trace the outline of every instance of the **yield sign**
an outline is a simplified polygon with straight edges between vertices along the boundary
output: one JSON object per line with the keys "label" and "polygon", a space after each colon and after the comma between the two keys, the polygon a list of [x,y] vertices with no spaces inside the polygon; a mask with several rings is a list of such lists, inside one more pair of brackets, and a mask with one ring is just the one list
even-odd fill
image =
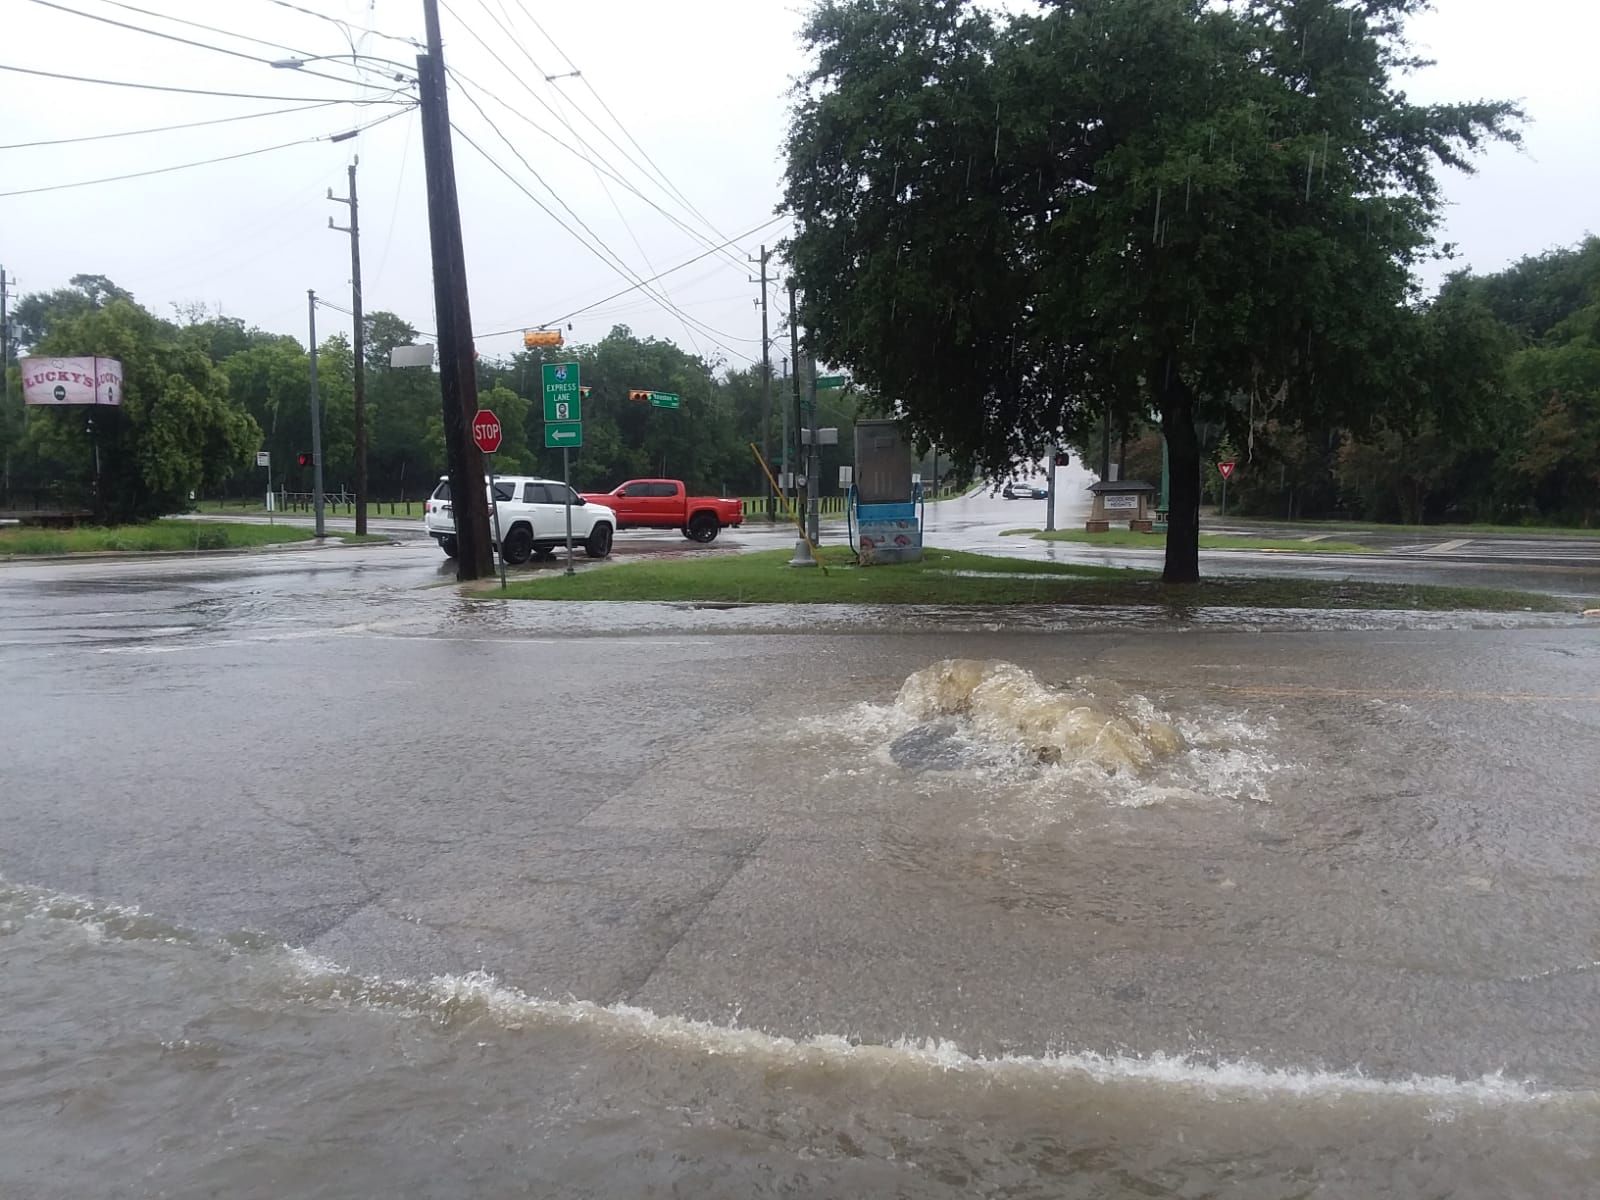
{"label": "yield sign", "polygon": [[502,439],[502,429],[497,417],[490,409],[480,409],[475,415],[472,424],[472,432],[475,444],[483,454],[494,454],[500,447]]}
{"label": "yield sign", "polygon": [[1218,469],[1224,479],[1229,479],[1234,472],[1236,464],[1234,461],[1226,461],[1218,464]]}

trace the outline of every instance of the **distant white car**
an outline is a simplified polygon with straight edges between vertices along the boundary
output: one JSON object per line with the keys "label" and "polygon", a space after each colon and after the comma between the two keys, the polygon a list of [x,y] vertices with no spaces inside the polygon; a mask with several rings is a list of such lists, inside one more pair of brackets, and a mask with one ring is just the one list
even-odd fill
{"label": "distant white car", "polygon": [[[605,558],[611,553],[617,522],[614,510],[578,495],[562,482],[535,477],[506,475],[494,479],[495,504],[499,515],[500,542],[495,546],[507,564],[520,564],[535,556],[545,560],[566,544],[567,499],[570,494],[573,543],[582,545],[588,558]],[[450,559],[458,556],[458,546],[449,478],[445,475],[425,504],[424,527]],[[491,511],[491,539],[495,536],[494,515]]]}

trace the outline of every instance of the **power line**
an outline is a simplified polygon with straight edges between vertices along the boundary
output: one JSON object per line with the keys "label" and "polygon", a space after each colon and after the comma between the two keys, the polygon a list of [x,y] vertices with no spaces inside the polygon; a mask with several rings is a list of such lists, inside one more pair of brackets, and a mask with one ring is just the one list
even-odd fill
{"label": "power line", "polygon": [[[751,340],[726,335],[693,318],[649,290],[647,282],[638,278],[574,212],[573,217],[593,237],[601,249],[597,249],[569,226],[519,180],[463,130],[452,122],[454,130],[492,166],[567,232],[619,274],[633,283],[635,288],[643,290],[668,311],[687,320],[722,349],[753,362],[748,356],[723,344],[718,339],[741,341]],[[528,167],[535,177],[569,213],[573,212],[537,173]]]}
{"label": "power line", "polygon": [[[719,236],[725,236],[687,197],[670,179],[611,109],[589,79],[579,71],[576,64],[527,8],[523,0],[514,0],[520,11],[561,56],[628,140],[654,169],[664,187],[688,209]],[[591,121],[598,131],[599,126]]]}
{"label": "power line", "polygon": [[[267,0],[267,2],[282,8],[331,23],[341,30],[353,46],[354,40],[350,35],[350,23],[323,13],[312,10],[286,0]],[[388,34],[378,30],[363,26],[362,32],[380,38],[402,44],[419,51],[425,50],[425,46],[413,38]]]}
{"label": "power line", "polygon": [[162,174],[251,157],[291,147],[321,142],[342,141],[353,135],[402,115],[406,109],[383,116],[345,133],[330,135],[322,135],[202,160],[109,177],[0,192],[0,198],[57,191],[105,183],[116,182]]}
{"label": "power line", "polygon": [[200,121],[93,135],[1,145],[0,150],[9,150],[38,147],[64,145],[190,129],[319,109],[342,103],[338,101],[324,101],[315,103],[261,112],[242,114]]}
{"label": "power line", "polygon": [[313,57],[309,52],[295,47],[254,37],[229,30],[143,8],[117,0],[100,0],[100,2],[120,9],[225,36],[275,49],[287,51],[299,57]]}
{"label": "power line", "polygon": [[[602,158],[598,163],[583,152],[566,142],[491,90],[451,69],[449,74],[459,82],[476,90],[586,164],[601,172],[649,206],[674,225],[701,244],[723,252],[728,264],[743,272],[747,267],[742,259],[726,252],[729,242],[718,243],[701,231],[694,228],[663,207],[616,170]],[[547,109],[550,105],[537,96]]]}
{"label": "power line", "polygon": [[[602,258],[609,257],[624,278],[636,281],[640,278],[637,272],[630,270],[624,260],[571,208],[539,173],[503,132],[469,95],[469,100],[495,133],[554,200],[581,226],[603,253]],[[746,339],[717,330],[691,317],[675,305],[664,293],[656,298],[663,308],[683,319],[688,319],[707,336],[735,341],[749,341],[753,343],[757,339]],[[582,238],[563,222],[497,162],[473,142],[476,149],[542,208],[565,229],[582,243]],[[472,141],[465,132],[458,130],[467,141]],[[594,248],[583,242],[594,253]],[[656,296],[647,289],[647,294]]]}
{"label": "power line", "polygon": [[[564,114],[551,105],[527,82],[522,73],[512,69],[492,46],[444,0],[440,0],[442,7],[522,88],[569,130],[588,154],[575,150],[529,118],[522,118],[594,168],[596,156],[605,165],[610,176],[678,226],[709,245],[712,240],[694,231],[644,194],[638,187],[626,180],[613,164],[607,162],[597,149],[585,142]],[[541,76],[546,76],[545,69],[531,54],[512,30],[488,9],[485,0],[479,0],[480,6],[508,40],[516,47]],[[617,149],[629,163],[647,179],[651,174],[586,113],[578,107],[579,114]],[[730,263],[743,274],[747,269],[742,258],[729,255]],[[685,205],[720,238],[724,236],[689,205]],[[497,101],[520,116],[524,115],[496,96]],[[487,90],[475,84],[487,94]]]}
{"label": "power line", "polygon": [[[120,21],[104,16],[88,13],[56,3],[52,0],[32,0],[36,4],[64,13],[131,31],[224,55],[271,66],[273,60],[244,52],[214,45]],[[323,72],[301,70],[303,74],[347,84],[355,82],[347,78],[328,74]]]}
{"label": "power line", "polygon": [[[541,328],[558,325],[576,316],[581,315],[621,297],[638,290],[644,285],[686,268],[708,257],[722,247],[714,247],[663,271],[651,278],[618,291],[591,303],[540,324]],[[735,241],[760,233],[773,224],[783,220],[785,216],[776,216],[722,244],[731,245]],[[479,333],[473,336],[485,338],[519,332],[530,326],[523,325],[508,329]]]}
{"label": "power line", "polygon": [[[343,97],[330,99],[301,96],[230,92],[217,90],[199,89],[81,76],[52,72],[0,63],[0,70],[74,82],[201,96],[276,101],[292,101],[308,103],[342,103],[361,104],[386,103],[413,106],[415,101],[395,99],[404,89],[391,89],[386,98],[359,98]],[[340,80],[346,84],[354,81]]]}

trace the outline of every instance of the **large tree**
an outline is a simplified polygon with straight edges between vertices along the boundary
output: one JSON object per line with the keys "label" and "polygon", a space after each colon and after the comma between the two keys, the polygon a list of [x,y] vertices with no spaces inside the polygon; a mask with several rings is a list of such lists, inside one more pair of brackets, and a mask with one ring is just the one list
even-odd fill
{"label": "large tree", "polygon": [[122,402],[119,407],[88,410],[80,408],[44,409],[33,414],[28,430],[32,450],[51,479],[66,483],[91,484],[99,462],[96,508],[101,517],[119,520],[150,518],[186,507],[191,493],[215,486],[248,460],[261,440],[258,424],[229,393],[229,381],[201,349],[180,339],[174,328],[127,298],[117,298],[51,321],[33,349],[44,356],[96,355],[120,360],[123,368]]}
{"label": "large tree", "polygon": [[1462,168],[1486,138],[1514,138],[1515,108],[1506,104],[1415,105],[1396,82],[1419,63],[1404,42],[1403,24],[1424,0],[1054,0],[1039,12],[1002,19],[962,0],[820,0],[804,30],[816,62],[801,82],[789,137],[786,200],[798,227],[786,250],[802,288],[813,350],[900,403],[919,432],[996,471],[1058,438],[1079,436],[1096,414],[1159,415],[1173,467],[1165,579],[1198,579],[1199,421],[1237,429],[1258,421],[1363,427],[1376,417],[1371,400],[1411,366],[1418,316],[1408,305],[1412,266],[1429,251],[1442,202],[1434,172],[1442,164]]}

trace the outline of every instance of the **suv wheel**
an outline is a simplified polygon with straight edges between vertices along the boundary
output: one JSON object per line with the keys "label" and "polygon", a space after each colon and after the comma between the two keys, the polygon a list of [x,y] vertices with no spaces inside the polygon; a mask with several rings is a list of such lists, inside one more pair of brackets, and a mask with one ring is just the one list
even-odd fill
{"label": "suv wheel", "polygon": [[715,540],[721,528],[716,517],[709,513],[702,512],[697,514],[690,520],[687,530],[687,535],[691,540],[702,543],[709,543]]}
{"label": "suv wheel", "polygon": [[526,524],[518,524],[507,532],[502,540],[501,551],[502,559],[508,564],[517,565],[527,562],[533,550],[533,538],[531,529]]}
{"label": "suv wheel", "polygon": [[613,538],[612,527],[604,522],[595,525],[585,544],[585,552],[588,557],[598,559],[606,558],[611,550]]}
{"label": "suv wheel", "polygon": [[453,535],[447,535],[437,539],[441,549],[447,558],[454,559],[458,557],[459,549],[457,538]]}

